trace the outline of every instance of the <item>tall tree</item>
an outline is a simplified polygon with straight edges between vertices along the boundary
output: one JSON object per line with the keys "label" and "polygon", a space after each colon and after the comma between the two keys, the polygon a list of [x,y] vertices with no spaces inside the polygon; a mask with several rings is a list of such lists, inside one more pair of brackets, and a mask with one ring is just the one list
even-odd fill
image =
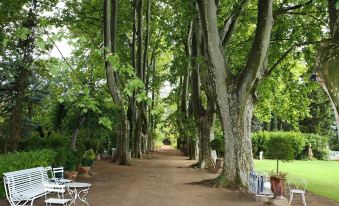
{"label": "tall tree", "polygon": [[[234,75],[231,71],[224,56],[223,39],[220,38],[217,21],[217,6],[215,0],[198,0],[199,11],[202,22],[207,51],[211,70],[210,72],[214,81],[216,98],[225,140],[225,150],[223,171],[219,180],[223,180],[223,184],[231,185],[248,184],[249,172],[253,167],[253,161],[250,134],[254,91],[261,77],[261,75],[265,70],[265,62],[269,45],[271,32],[273,24],[272,5],[273,0],[258,0],[258,12],[255,36],[244,67],[241,72]],[[228,27],[224,36],[231,37],[236,23]],[[238,16],[242,12],[242,9],[236,9],[230,16]],[[244,6],[246,1],[242,1]]]}
{"label": "tall tree", "polygon": [[339,79],[339,25],[339,2],[336,0],[328,0],[329,27],[330,29],[330,39],[325,40],[321,45],[318,51],[316,63],[316,68],[321,85],[325,91],[328,95],[333,105],[335,115],[336,119],[337,130],[338,140],[339,142]]}
{"label": "tall tree", "polygon": [[[216,153],[212,158],[212,153],[210,143],[214,138],[214,126],[216,115],[216,104],[212,86],[211,87],[210,81],[207,70],[207,65],[200,60],[206,58],[205,44],[201,28],[201,22],[199,22],[199,18],[195,17],[193,20],[192,27],[191,53],[192,64],[192,102],[195,120],[197,127],[199,139],[199,153],[198,164],[197,162],[199,168],[214,168],[215,165],[214,158],[216,158]],[[206,98],[206,108],[204,107],[203,102],[204,97]],[[202,92],[202,88],[205,94],[205,96]]]}
{"label": "tall tree", "polygon": [[18,69],[17,77],[16,78],[12,89],[15,91],[13,101],[14,103],[11,109],[10,126],[10,139],[9,150],[16,151],[20,140],[22,135],[22,125],[24,108],[24,104],[27,90],[29,83],[29,79],[32,73],[31,71],[31,67],[33,63],[33,55],[35,48],[35,42],[36,34],[35,32],[37,24],[37,0],[32,0],[28,5],[29,10],[27,16],[21,25],[23,30],[26,31],[18,42],[17,46],[18,50],[19,61],[17,65]]}
{"label": "tall tree", "polygon": [[[138,0],[136,8],[138,22],[137,20],[137,52],[136,57],[137,55],[136,70],[137,76],[140,80],[144,81],[145,71],[143,65],[143,11],[143,0]],[[134,131],[135,129],[134,136],[134,147],[132,151],[133,153],[133,157],[138,158],[142,158],[142,152],[143,130],[143,125],[145,121],[145,116],[146,118],[145,111],[144,102],[142,101],[138,101],[137,105],[137,109],[135,126]]]}
{"label": "tall tree", "polygon": [[119,74],[116,72],[117,68],[114,69],[112,63],[107,60],[109,55],[115,55],[116,53],[117,32],[118,10],[118,0],[104,0],[103,12],[104,34],[104,50],[106,75],[108,87],[113,100],[119,109],[120,113],[121,120],[117,126],[117,149],[116,156],[114,161],[119,164],[129,164],[128,147],[127,115],[124,107],[125,103],[122,95],[120,91],[120,85]]}

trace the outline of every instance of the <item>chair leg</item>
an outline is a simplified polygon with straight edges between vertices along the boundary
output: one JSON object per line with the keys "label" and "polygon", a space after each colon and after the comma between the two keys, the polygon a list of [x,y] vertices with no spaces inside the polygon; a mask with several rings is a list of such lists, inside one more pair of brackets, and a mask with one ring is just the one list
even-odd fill
{"label": "chair leg", "polygon": [[300,194],[302,195],[303,203],[304,206],[307,206],[305,198],[305,194],[304,193]]}
{"label": "chair leg", "polygon": [[289,203],[290,205],[293,199],[293,192],[290,192],[290,199]]}

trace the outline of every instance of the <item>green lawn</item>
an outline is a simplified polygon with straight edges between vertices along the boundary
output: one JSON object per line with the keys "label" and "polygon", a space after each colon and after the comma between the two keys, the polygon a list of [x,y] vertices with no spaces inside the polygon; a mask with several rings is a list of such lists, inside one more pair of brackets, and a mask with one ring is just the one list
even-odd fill
{"label": "green lawn", "polygon": [[[335,201],[339,203],[339,161],[299,161],[284,162],[279,161],[279,170],[287,173],[287,177],[290,176],[294,176],[301,177],[305,178],[308,182],[307,190],[319,195],[326,197]],[[271,171],[276,169],[276,160],[255,160],[255,166],[256,170],[265,171]]]}

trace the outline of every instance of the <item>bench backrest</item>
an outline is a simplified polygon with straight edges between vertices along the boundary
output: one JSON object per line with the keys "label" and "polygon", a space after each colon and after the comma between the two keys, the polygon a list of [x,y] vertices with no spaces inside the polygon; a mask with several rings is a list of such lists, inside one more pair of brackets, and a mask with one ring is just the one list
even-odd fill
{"label": "bench backrest", "polygon": [[44,183],[48,183],[49,181],[46,170],[42,167],[37,167],[35,168],[34,168],[5,173],[3,174],[4,176],[4,184],[6,192],[6,196],[9,198],[12,196],[14,196],[30,189],[39,188],[43,188]]}

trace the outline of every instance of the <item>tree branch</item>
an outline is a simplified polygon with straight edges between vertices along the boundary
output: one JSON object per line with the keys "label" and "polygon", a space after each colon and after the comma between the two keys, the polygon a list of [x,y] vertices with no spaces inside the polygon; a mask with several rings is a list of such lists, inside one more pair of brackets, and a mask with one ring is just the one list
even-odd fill
{"label": "tree branch", "polygon": [[271,75],[273,72],[277,67],[289,54],[295,47],[303,46],[313,44],[317,44],[323,42],[321,41],[309,41],[307,42],[301,42],[293,44],[292,45],[289,49],[287,49],[279,59],[268,69],[266,71],[263,76],[264,78]]}
{"label": "tree branch", "polygon": [[310,0],[306,2],[301,4],[290,6],[284,7],[282,6],[279,10],[275,11],[273,15],[274,17],[274,18],[280,15],[282,15],[288,13],[289,11],[296,10],[305,6],[310,5],[313,1],[314,0]]}
{"label": "tree branch", "polygon": [[71,70],[80,84],[82,84],[82,82],[80,78],[78,76],[76,72],[71,64],[63,54],[53,39],[50,37],[48,32],[44,29],[43,28],[45,35],[46,33],[47,37],[52,43],[56,48],[58,52],[61,56],[63,60],[68,66]]}
{"label": "tree branch", "polygon": [[245,94],[241,98],[245,101],[249,93],[255,85],[255,81],[258,76],[263,70],[263,64],[269,47],[271,34],[273,23],[272,8],[272,4],[273,0],[259,0],[258,7],[257,27],[254,41],[246,63],[246,65],[242,72],[239,73],[240,83],[241,87],[240,88],[240,93]]}
{"label": "tree branch", "polygon": [[240,2],[238,2],[234,5],[232,10],[231,15],[224,23],[223,29],[219,32],[223,47],[227,46],[230,41],[233,34],[238,21],[245,7],[249,1],[250,0],[240,0]]}

